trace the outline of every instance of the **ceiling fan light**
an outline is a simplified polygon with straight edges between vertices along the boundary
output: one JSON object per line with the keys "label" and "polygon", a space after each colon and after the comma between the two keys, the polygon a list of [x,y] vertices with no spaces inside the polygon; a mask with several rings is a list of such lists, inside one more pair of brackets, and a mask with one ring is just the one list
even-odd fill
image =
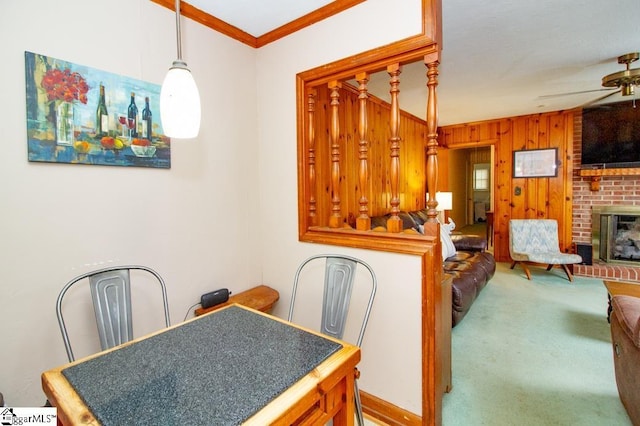
{"label": "ceiling fan light", "polygon": [[626,68],[625,70],[617,72],[607,75],[602,78],[602,87],[616,87],[621,89],[621,94],[624,96],[629,96],[634,94],[634,86],[640,83],[640,68],[631,69],[630,64],[636,61],[640,56],[639,52],[629,53],[630,54],[623,55],[618,58],[618,63],[625,64]]}
{"label": "ceiling fan light", "polygon": [[621,87],[621,92],[622,96],[629,96],[634,94],[634,85],[632,84],[623,84]]}
{"label": "ceiling fan light", "polygon": [[173,66],[169,70],[163,82],[160,97],[160,110],[163,129],[166,136],[185,139],[197,137],[199,132],[201,117],[201,109],[199,93],[195,82],[191,73],[183,61],[178,60],[173,62]]}

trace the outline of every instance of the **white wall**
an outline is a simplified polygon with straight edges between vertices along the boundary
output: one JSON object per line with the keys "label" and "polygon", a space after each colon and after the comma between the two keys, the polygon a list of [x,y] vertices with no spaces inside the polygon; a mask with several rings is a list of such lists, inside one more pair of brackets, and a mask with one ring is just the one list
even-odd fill
{"label": "white wall", "polygon": [[40,372],[67,362],[54,314],[55,297],[66,281],[77,274],[108,263],[142,263],[157,269],[167,280],[173,324],[180,321],[203,292],[226,286],[237,292],[263,281],[282,293],[275,314],[286,316],[292,280],[297,265],[307,256],[319,252],[341,252],[364,258],[377,272],[380,288],[363,348],[361,389],[419,414],[421,410],[420,337],[420,263],[418,257],[300,243],[297,238],[295,79],[296,73],[419,33],[421,20],[420,1],[371,0],[256,51],[183,18],[183,54],[198,83],[203,103],[203,124],[197,140],[173,141],[171,170],[32,163],[27,162],[24,87],[24,50],[39,53],[160,84],[175,55],[174,14],[148,0],[26,0],[3,3],[0,18],[1,53],[4,58],[0,131],[4,142],[0,157],[1,203],[0,242],[3,276],[1,284],[0,337],[0,390],[9,406],[41,405],[45,399],[40,387]]}
{"label": "white wall", "polygon": [[16,406],[40,406],[46,401],[40,385],[40,372],[67,362],[55,317],[55,301],[59,290],[71,277],[104,264],[141,263],[158,270],[167,282],[173,324],[183,320],[189,306],[197,302],[202,293],[226,286],[237,292],[261,282],[259,227],[255,225],[258,208],[258,171],[255,50],[191,21],[182,19],[183,55],[193,73],[201,91],[203,116],[200,136],[194,140],[174,140],[172,146],[172,166],[171,170],[36,163],[27,162],[24,54],[25,50],[160,84],[176,53],[174,13],[148,0],[25,0],[2,2],[0,14],[0,51],[3,57],[0,132],[3,141],[0,156],[0,256],[2,266],[0,324],[0,389],[7,403]]}
{"label": "white wall", "polygon": [[358,367],[361,371],[360,389],[421,415],[420,278],[420,263],[418,257],[303,243],[297,241],[297,176],[295,104],[295,75],[300,72],[420,33],[421,15],[420,1],[369,0],[349,10],[258,50],[258,80],[261,218],[264,245],[262,249],[264,282],[280,290],[282,302],[277,305],[276,314],[286,316],[291,284],[297,265],[309,255],[323,252],[344,253],[360,257],[371,265],[377,273],[380,286],[367,333],[364,340],[362,361]]}

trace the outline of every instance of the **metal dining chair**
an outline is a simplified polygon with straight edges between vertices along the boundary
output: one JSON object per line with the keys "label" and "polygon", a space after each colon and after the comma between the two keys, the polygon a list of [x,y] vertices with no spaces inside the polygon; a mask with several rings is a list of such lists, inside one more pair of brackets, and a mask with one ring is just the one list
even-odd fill
{"label": "metal dining chair", "polygon": [[[170,321],[165,281],[157,272],[150,268],[138,265],[124,265],[105,268],[85,273],[75,277],[66,284],[59,293],[56,304],[56,314],[69,361],[75,360],[62,310],[63,300],[69,289],[79,283],[89,284],[101,347],[105,350],[129,341],[133,339],[133,329],[131,299],[131,271],[142,271],[150,276],[158,285],[161,291],[164,311],[164,318],[166,327],[170,327]],[[136,283],[146,281],[141,278]]]}
{"label": "metal dining chair", "polygon": [[[322,312],[319,332],[338,339],[343,339],[347,322],[348,313],[353,303],[366,303],[357,339],[355,344],[360,348],[364,336],[377,288],[377,279],[373,270],[368,264],[361,260],[350,256],[333,254],[319,254],[306,259],[298,268],[295,275],[288,317],[288,321],[293,321],[296,298],[301,282],[300,278],[302,271],[315,261],[325,259],[324,274],[324,282],[322,302]],[[356,415],[359,425],[364,425],[364,421],[361,402],[357,382],[357,373],[354,387]],[[353,300],[352,294],[357,280],[359,287],[365,287],[368,298],[361,300]],[[370,280],[362,279],[355,279],[358,266],[363,267],[368,273]]]}

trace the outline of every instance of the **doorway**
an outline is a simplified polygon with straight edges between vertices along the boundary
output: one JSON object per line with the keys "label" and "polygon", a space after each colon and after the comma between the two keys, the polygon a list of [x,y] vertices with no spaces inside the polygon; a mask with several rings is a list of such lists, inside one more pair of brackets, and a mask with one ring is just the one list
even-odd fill
{"label": "doorway", "polygon": [[493,144],[481,147],[454,149],[449,150],[449,162],[448,175],[449,191],[453,192],[452,209],[448,214],[456,224],[456,231],[466,234],[486,236],[489,244],[490,239],[487,234],[487,213],[493,212],[494,152]]}

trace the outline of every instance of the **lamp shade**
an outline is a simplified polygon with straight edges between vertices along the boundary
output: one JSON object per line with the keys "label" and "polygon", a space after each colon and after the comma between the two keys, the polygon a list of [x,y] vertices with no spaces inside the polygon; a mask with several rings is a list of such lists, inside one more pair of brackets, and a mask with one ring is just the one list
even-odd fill
{"label": "lamp shade", "polygon": [[435,198],[438,203],[436,210],[440,211],[451,210],[453,209],[452,202],[452,192],[436,192]]}
{"label": "lamp shade", "polygon": [[194,138],[198,136],[201,119],[201,110],[200,99],[197,87],[192,75],[184,62],[178,60],[173,62],[173,66],[169,70],[163,82],[160,97],[160,110],[163,129],[164,134],[170,137],[179,138]]}

